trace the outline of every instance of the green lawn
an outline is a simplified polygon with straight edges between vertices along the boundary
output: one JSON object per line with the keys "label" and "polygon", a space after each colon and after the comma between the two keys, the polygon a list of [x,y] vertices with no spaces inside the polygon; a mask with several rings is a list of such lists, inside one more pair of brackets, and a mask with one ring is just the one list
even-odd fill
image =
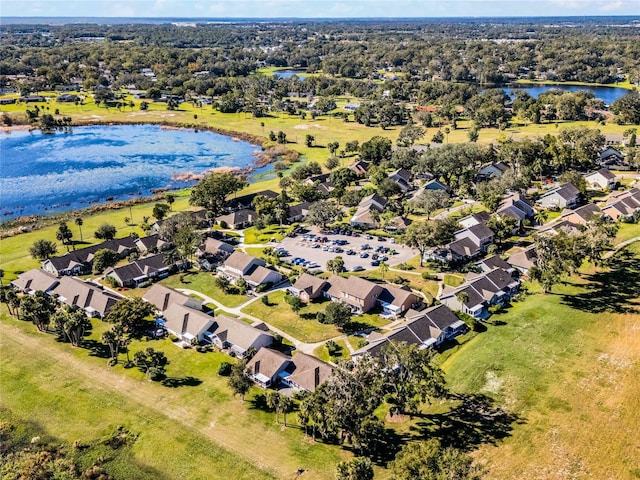
{"label": "green lawn", "polygon": [[267,243],[273,239],[278,242],[282,240],[293,228],[293,226],[284,226],[272,225],[264,229],[260,230],[255,227],[251,227],[244,230],[245,240],[245,244],[258,244]]}
{"label": "green lawn", "polygon": [[636,453],[640,447],[640,437],[628,433],[640,429],[640,332],[639,302],[640,298],[640,245],[636,244],[619,254],[613,269],[576,276],[569,284],[556,286],[550,295],[536,294],[513,306],[507,313],[492,317],[500,323],[488,326],[488,331],[478,334],[447,359],[443,365],[448,383],[454,392],[474,392],[495,398],[498,405],[517,417],[512,430],[497,447],[484,445],[475,456],[488,466],[487,479],[523,478],[605,478],[628,479],[636,478],[640,462]]}
{"label": "green lawn", "polygon": [[199,272],[191,271],[184,274],[184,283],[180,281],[181,275],[173,275],[159,282],[171,288],[190,289],[202,293],[228,307],[236,307],[249,300],[249,296],[230,293],[225,293],[216,286],[214,282],[214,274],[207,272]]}
{"label": "green lawn", "polygon": [[619,228],[615,240],[615,244],[618,244],[636,237],[640,237],[640,225],[636,224],[630,224],[620,223]]}
{"label": "green lawn", "polygon": [[[421,274],[416,271],[408,271],[404,272],[392,271],[385,272],[385,280],[393,285],[395,279],[402,278],[409,282],[407,285],[413,289],[421,291],[433,298],[437,295],[438,287],[438,282],[434,280],[426,280],[422,278]],[[354,275],[362,277],[374,281],[382,281],[382,273],[378,270],[373,270],[369,271],[351,273]],[[424,269],[420,271],[428,271]]]}
{"label": "green lawn", "polygon": [[464,276],[456,274],[445,274],[444,277],[443,282],[445,286],[456,287],[461,286],[464,282]]}
{"label": "green lawn", "polygon": [[313,354],[319,358],[327,362],[335,362],[344,360],[348,360],[350,357],[350,353],[346,343],[342,340],[335,341],[341,348],[339,355],[335,356],[330,356],[329,352],[325,344],[318,347],[314,350]]}
{"label": "green lawn", "polygon": [[341,334],[335,326],[322,324],[315,319],[316,313],[326,308],[327,302],[311,303],[300,310],[298,314],[294,313],[291,308],[284,300],[285,291],[278,291],[267,295],[271,305],[267,306],[259,299],[254,301],[241,310],[246,313],[254,316],[283,331],[297,339],[304,342],[320,342],[337,336]]}

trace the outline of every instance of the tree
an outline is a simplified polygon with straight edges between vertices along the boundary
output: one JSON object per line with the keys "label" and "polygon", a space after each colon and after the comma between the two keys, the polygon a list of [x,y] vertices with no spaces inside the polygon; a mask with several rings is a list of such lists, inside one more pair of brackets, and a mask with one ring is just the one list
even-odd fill
{"label": "tree", "polygon": [[44,239],[36,240],[29,250],[31,256],[36,260],[43,261],[49,258],[57,253],[57,248],[54,242]]}
{"label": "tree", "polygon": [[511,236],[514,230],[518,224],[518,220],[510,216],[498,215],[497,214],[492,216],[487,223],[488,228],[493,231],[495,238],[501,246],[503,240]]}
{"label": "tree", "polygon": [[611,108],[614,113],[620,116],[623,122],[636,125],[640,124],[640,93],[636,92],[631,92],[626,95],[613,102]]}
{"label": "tree", "polygon": [[111,323],[122,327],[123,332],[133,337],[140,336],[150,328],[151,323],[145,319],[152,315],[155,309],[153,305],[144,301],[140,298],[123,298],[114,304],[106,315],[104,319],[107,323]]}
{"label": "tree", "polygon": [[318,225],[325,229],[327,225],[336,221],[341,217],[341,212],[337,205],[334,202],[326,200],[319,200],[319,201],[312,203],[309,207],[307,222],[313,225]]}
{"label": "tree", "polygon": [[390,466],[392,471],[392,480],[441,480],[445,479],[468,480],[480,480],[482,475],[481,468],[473,464],[473,459],[462,451],[449,447],[442,449],[437,439],[432,439],[427,441],[410,442],[404,446]]}
{"label": "tree", "polygon": [[438,130],[432,137],[431,142],[434,143],[439,144],[443,143],[444,139],[444,133],[440,130]]}
{"label": "tree", "polygon": [[574,273],[581,264],[584,258],[584,253],[578,242],[580,236],[569,236],[562,231],[554,235],[538,235],[534,241],[536,256],[536,264],[529,270],[529,276],[540,283],[543,289],[544,293],[550,292],[553,285],[557,284],[566,276]]}
{"label": "tree", "polygon": [[451,200],[449,194],[442,190],[432,190],[424,189],[412,202],[416,208],[423,210],[429,219],[433,212],[439,209],[445,208],[450,205]]}
{"label": "tree", "polygon": [[578,172],[574,170],[568,170],[559,175],[558,181],[563,184],[567,183],[571,183],[575,187],[584,195],[586,193],[587,187],[585,178]]}
{"label": "tree", "polygon": [[246,360],[241,360],[232,367],[232,370],[228,380],[228,383],[234,395],[239,394],[244,403],[246,392],[247,394],[252,385],[252,381],[250,378],[250,373],[246,366],[247,364]]}
{"label": "tree", "polygon": [[450,218],[439,220],[435,220],[417,221],[408,226],[401,240],[405,245],[416,248],[420,254],[420,265],[422,268],[424,255],[428,249],[439,247],[448,243],[453,239],[453,234],[458,228],[458,223]]}
{"label": "tree", "polygon": [[174,237],[174,242],[177,250],[182,258],[183,259],[191,258],[195,250],[201,242],[201,236],[196,232],[194,228],[189,226],[185,226],[180,228],[179,228]]}
{"label": "tree", "polygon": [[176,199],[176,195],[171,193],[167,193],[165,196],[165,199],[171,210],[172,210],[172,206]]}
{"label": "tree", "polygon": [[352,183],[356,181],[358,177],[352,169],[344,167],[346,168],[340,168],[331,172],[330,177],[331,182],[337,190],[343,191]]}
{"label": "tree", "polygon": [[41,291],[36,291],[35,294],[22,297],[20,303],[20,310],[22,314],[22,318],[35,324],[37,329],[44,332],[48,330],[48,326],[51,320],[51,317],[56,310],[57,305],[55,299],[51,296]]}
{"label": "tree", "polygon": [[334,156],[332,156],[327,159],[325,163],[325,167],[330,170],[332,170],[340,166],[340,159]]}
{"label": "tree", "polygon": [[271,390],[269,390],[266,395],[266,401],[267,407],[274,411],[276,414],[276,423],[279,423],[280,404],[282,396],[278,392]]}
{"label": "tree", "polygon": [[145,111],[148,110],[149,106],[149,103],[145,101],[143,101],[140,103],[140,107],[139,107],[141,111]]}
{"label": "tree", "polygon": [[280,130],[277,134],[277,143],[282,144],[286,144],[287,142],[287,136],[285,132],[281,131]]}
{"label": "tree", "polygon": [[536,211],[536,213],[534,219],[539,225],[541,225],[545,223],[548,217],[548,212],[545,210],[540,210]]}
{"label": "tree", "polygon": [[284,297],[286,302],[290,305],[293,312],[297,314],[303,308],[305,304],[304,303],[298,296],[292,295],[287,295]]}
{"label": "tree", "polygon": [[498,179],[482,182],[477,185],[477,197],[490,212],[495,212],[502,202],[504,193],[504,189],[501,183]]}
{"label": "tree", "polygon": [[326,264],[326,269],[334,274],[337,274],[342,272],[344,268],[344,261],[342,257],[341,256],[337,256],[332,259],[328,260]]}
{"label": "tree", "polygon": [[0,303],[4,303],[7,307],[8,312],[10,315],[14,315],[14,305],[17,303],[19,306],[19,298],[16,293],[12,288],[3,287],[0,288]]}
{"label": "tree", "polygon": [[157,351],[152,348],[148,348],[143,351],[139,351],[134,354],[134,362],[142,372],[144,372],[147,379],[154,381],[162,380],[165,376],[168,360],[166,356],[163,352]]}
{"label": "tree", "polygon": [[338,328],[342,328],[350,322],[352,313],[351,309],[348,305],[341,303],[333,302],[329,304],[325,310],[325,323],[336,325]]}
{"label": "tree", "polygon": [[56,239],[66,246],[68,252],[69,250],[68,244],[69,245],[73,236],[73,234],[71,230],[66,222],[61,222],[56,233]]}
{"label": "tree", "polygon": [[340,145],[339,142],[335,141],[333,142],[329,142],[327,145],[327,147],[329,151],[332,156],[336,153]]}
{"label": "tree", "polygon": [[190,204],[200,206],[204,208],[210,213],[211,217],[217,217],[223,212],[227,196],[240,190],[245,186],[245,181],[240,177],[231,173],[213,173],[208,175],[197,185],[191,190]]}
{"label": "tree", "polygon": [[475,125],[473,125],[468,131],[467,135],[470,142],[475,143],[479,138],[479,128]]}
{"label": "tree", "polygon": [[422,127],[415,125],[407,125],[402,128],[399,134],[396,144],[401,147],[409,147],[413,146],[415,142],[424,137],[426,130]]}
{"label": "tree", "polygon": [[392,148],[392,140],[379,136],[375,136],[360,145],[360,157],[362,161],[370,162],[375,165],[383,161],[389,160],[391,158]]}
{"label": "tree", "polygon": [[381,278],[383,282],[385,279],[385,273],[389,271],[389,266],[385,261],[381,261],[378,268],[381,274]]}
{"label": "tree", "polygon": [[279,408],[283,415],[283,423],[286,428],[287,425],[287,414],[293,411],[294,404],[291,398],[287,396],[281,395],[279,403]]}
{"label": "tree", "polygon": [[153,209],[152,214],[158,221],[162,221],[168,214],[170,210],[170,206],[167,204],[162,203],[158,203],[156,204],[155,204]]}
{"label": "tree", "polygon": [[95,230],[94,236],[99,239],[106,240],[112,240],[116,234],[116,230],[115,226],[105,223],[100,225],[96,231]]}
{"label": "tree", "polygon": [[82,228],[83,223],[83,219],[80,217],[76,217],[74,221],[77,226],[78,226],[80,235],[80,240],[82,243],[83,239]]}
{"label": "tree", "polygon": [[84,311],[80,310],[66,309],[62,309],[55,313],[52,318],[60,336],[66,338],[73,346],[77,347],[81,346],[86,329],[90,327],[91,325]]}
{"label": "tree", "polygon": [[93,272],[96,274],[101,274],[105,270],[117,264],[120,258],[117,253],[110,249],[102,249],[97,251],[94,255],[93,264]]}
{"label": "tree", "polygon": [[336,480],[373,480],[374,476],[373,466],[370,460],[364,457],[357,457],[349,461],[342,461],[337,464],[336,471]]}
{"label": "tree", "polygon": [[619,225],[612,223],[602,216],[599,216],[590,220],[587,225],[585,230],[581,235],[581,250],[585,257],[596,265],[601,265],[603,260],[603,256],[605,252],[611,250],[613,247],[612,241],[616,236]]}
{"label": "tree", "polygon": [[310,134],[306,134],[305,138],[305,142],[306,146],[310,148],[312,147],[315,140],[315,138],[314,136]]}

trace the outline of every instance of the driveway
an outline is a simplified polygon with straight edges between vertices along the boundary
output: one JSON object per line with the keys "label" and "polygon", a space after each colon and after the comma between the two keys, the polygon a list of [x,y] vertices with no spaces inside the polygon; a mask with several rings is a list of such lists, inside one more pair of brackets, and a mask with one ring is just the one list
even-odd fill
{"label": "driveway", "polygon": [[[287,237],[276,245],[283,248],[289,252],[291,256],[283,257],[283,261],[289,261],[295,257],[299,257],[319,265],[319,269],[325,270],[327,261],[341,255],[345,263],[345,267],[349,270],[356,266],[369,270],[376,269],[376,266],[371,266],[372,256],[376,247],[381,246],[387,247],[396,251],[396,255],[383,254],[389,257],[386,263],[391,266],[396,266],[413,258],[418,254],[417,250],[395,243],[391,243],[389,238],[381,241],[375,237],[368,239],[363,235],[357,237],[344,235],[322,234],[327,237],[328,242],[319,244],[320,248],[311,247],[316,242],[304,240],[302,234],[295,237]],[[324,251],[323,247],[327,246],[336,247],[331,243],[334,240],[343,240],[349,243],[340,246],[344,251],[339,253]],[[309,233],[320,235],[317,228],[313,228]],[[360,252],[366,252],[369,256],[365,258],[360,258]],[[354,255],[349,255],[345,252],[351,249],[357,253]],[[364,244],[370,245],[370,249],[362,250]]]}

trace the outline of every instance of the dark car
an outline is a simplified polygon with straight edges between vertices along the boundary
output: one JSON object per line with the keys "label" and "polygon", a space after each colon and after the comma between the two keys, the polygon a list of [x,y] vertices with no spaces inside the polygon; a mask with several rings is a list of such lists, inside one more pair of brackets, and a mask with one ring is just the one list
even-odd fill
{"label": "dark car", "polygon": [[368,258],[369,256],[369,254],[365,252],[363,252],[360,254],[360,258]]}
{"label": "dark car", "polygon": [[354,250],[350,249],[346,251],[346,254],[349,255],[354,255],[357,253]]}
{"label": "dark car", "polygon": [[374,260],[370,262],[371,266],[379,266],[380,264],[380,262],[378,260]]}

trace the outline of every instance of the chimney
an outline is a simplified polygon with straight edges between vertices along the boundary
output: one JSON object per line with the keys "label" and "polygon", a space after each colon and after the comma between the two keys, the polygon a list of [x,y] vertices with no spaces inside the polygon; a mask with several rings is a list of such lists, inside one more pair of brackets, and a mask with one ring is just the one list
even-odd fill
{"label": "chimney", "polygon": [[260,373],[260,360],[259,360],[255,362],[254,367],[254,375],[258,375],[256,374]]}
{"label": "chimney", "polygon": [[317,366],[314,371],[314,387],[316,387],[319,385],[320,381],[320,368],[321,367]]}
{"label": "chimney", "polygon": [[189,313],[186,313],[183,318],[183,320],[181,334],[184,334],[187,330],[189,315]]}

